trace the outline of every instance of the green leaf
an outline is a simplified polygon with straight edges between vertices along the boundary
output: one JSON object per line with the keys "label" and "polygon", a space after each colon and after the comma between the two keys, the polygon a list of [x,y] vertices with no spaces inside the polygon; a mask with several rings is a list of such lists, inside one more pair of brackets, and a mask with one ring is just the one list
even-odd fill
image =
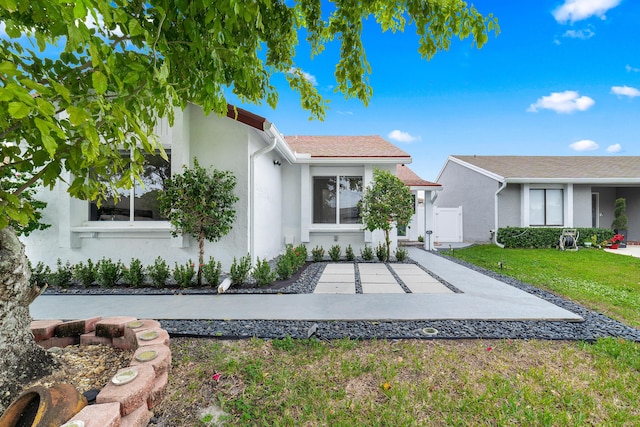
{"label": "green leaf", "polygon": [[74,17],[76,19],[83,19],[85,18],[87,14],[87,10],[84,4],[83,0],[75,0],[75,3],[73,11]]}
{"label": "green leaf", "polygon": [[69,114],[69,120],[73,126],[79,126],[87,122],[90,118],[89,113],[84,109],[73,106],[69,106],[67,109],[67,113]]}
{"label": "green leaf", "polygon": [[9,75],[16,75],[21,74],[17,71],[17,67],[14,63],[7,61],[5,61],[0,63],[0,73],[6,74]]}
{"label": "green leaf", "polygon": [[15,0],[1,0],[0,2],[0,6],[10,12],[15,12],[17,9],[17,1]]}
{"label": "green leaf", "polygon": [[92,82],[93,88],[97,94],[101,95],[106,93],[108,85],[107,77],[100,71],[95,70],[92,75]]}
{"label": "green leaf", "polygon": [[137,20],[133,19],[129,22],[129,34],[133,37],[138,36],[142,34],[144,34],[144,30]]}
{"label": "green leaf", "polygon": [[11,117],[17,119],[21,119],[27,116],[31,112],[32,108],[22,102],[14,101],[9,103],[8,110]]}
{"label": "green leaf", "polygon": [[43,137],[50,134],[51,128],[49,123],[37,117],[36,117],[34,121],[36,126],[40,132]]}
{"label": "green leaf", "polygon": [[58,145],[55,139],[51,137],[51,136],[47,134],[42,136],[42,141],[45,148],[49,154],[50,158],[54,158]]}

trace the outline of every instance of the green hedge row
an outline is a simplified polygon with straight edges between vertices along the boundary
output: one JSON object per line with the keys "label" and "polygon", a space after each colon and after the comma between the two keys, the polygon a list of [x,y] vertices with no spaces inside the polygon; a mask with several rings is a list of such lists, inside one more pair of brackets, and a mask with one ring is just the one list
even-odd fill
{"label": "green hedge row", "polygon": [[[507,227],[498,229],[497,241],[503,244],[508,248],[555,248],[562,233],[563,228],[521,227]],[[578,245],[582,246],[585,241],[591,241],[594,234],[598,243],[611,238],[614,234],[611,229],[591,228],[576,228],[578,232]]]}

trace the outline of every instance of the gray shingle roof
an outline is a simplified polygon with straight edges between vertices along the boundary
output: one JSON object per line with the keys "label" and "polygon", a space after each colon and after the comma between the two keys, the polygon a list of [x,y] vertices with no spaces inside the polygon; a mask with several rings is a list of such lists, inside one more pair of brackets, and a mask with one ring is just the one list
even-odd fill
{"label": "gray shingle roof", "polygon": [[640,156],[481,156],[455,155],[452,157],[507,179],[528,178],[553,179],[609,179],[640,178]]}
{"label": "gray shingle roof", "polygon": [[410,159],[410,155],[381,137],[376,135],[369,136],[286,136],[285,139],[290,148],[298,153],[306,153],[315,158],[321,157],[334,158],[339,158],[343,157],[352,158],[366,158],[371,157],[378,158],[382,158],[386,157],[404,159]]}

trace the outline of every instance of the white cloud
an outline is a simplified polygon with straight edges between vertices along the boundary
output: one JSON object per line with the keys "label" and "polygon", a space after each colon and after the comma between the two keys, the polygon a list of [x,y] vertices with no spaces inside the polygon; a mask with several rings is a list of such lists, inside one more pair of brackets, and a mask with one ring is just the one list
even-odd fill
{"label": "white cloud", "polygon": [[598,144],[591,140],[580,140],[569,145],[569,147],[576,151],[591,151],[596,150],[600,147],[599,146]]}
{"label": "white cloud", "polygon": [[605,14],[608,10],[618,6],[621,0],[565,0],[564,4],[563,4],[551,12],[558,23],[564,24],[568,22],[575,22],[596,16],[604,20],[606,18]]}
{"label": "white cloud", "polygon": [[353,115],[353,112],[351,111],[344,111],[338,110],[337,113],[343,115]]}
{"label": "white cloud", "polygon": [[527,111],[530,112],[536,112],[540,109],[549,109],[557,112],[558,113],[570,113],[576,111],[585,111],[595,104],[595,101],[591,98],[587,96],[580,96],[578,92],[574,91],[565,91],[563,92],[556,92],[552,93],[548,96],[544,96],[537,100],[535,104],[531,104]]}
{"label": "white cloud", "polygon": [[614,144],[609,146],[608,146],[606,150],[609,153],[617,153],[621,151],[622,150],[622,146],[619,144]]}
{"label": "white cloud", "polygon": [[301,73],[303,77],[304,78],[314,86],[318,86],[318,84],[317,80],[315,76],[300,69],[293,67],[289,69],[289,73],[294,73],[297,71]]}
{"label": "white cloud", "polygon": [[629,72],[640,72],[640,68],[636,68],[631,66],[632,65],[627,64],[625,67],[626,71]]}
{"label": "white cloud", "polygon": [[388,134],[388,138],[394,141],[402,143],[409,143],[420,140],[420,137],[415,137],[406,132],[398,130],[393,130]]}
{"label": "white cloud", "polygon": [[574,38],[585,40],[590,38],[594,36],[596,34],[592,30],[587,28],[588,29],[580,30],[567,30],[563,35],[563,37]]}
{"label": "white cloud", "polygon": [[625,86],[613,86],[611,89],[611,93],[620,96],[626,96],[630,98],[632,98],[640,96],[640,92],[637,88]]}

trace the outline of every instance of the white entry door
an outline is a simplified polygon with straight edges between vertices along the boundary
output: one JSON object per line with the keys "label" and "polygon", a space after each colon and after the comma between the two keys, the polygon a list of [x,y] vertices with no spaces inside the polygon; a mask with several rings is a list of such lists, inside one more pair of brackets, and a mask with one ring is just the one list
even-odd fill
{"label": "white entry door", "polygon": [[435,208],[435,242],[463,242],[462,210],[462,206],[455,208]]}

